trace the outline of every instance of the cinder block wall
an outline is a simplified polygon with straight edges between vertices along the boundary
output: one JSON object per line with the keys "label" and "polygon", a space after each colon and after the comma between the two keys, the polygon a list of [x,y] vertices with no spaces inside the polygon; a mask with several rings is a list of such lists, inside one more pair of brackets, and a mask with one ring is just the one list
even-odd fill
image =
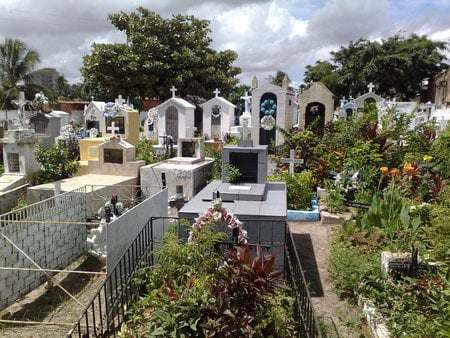
{"label": "cinder block wall", "polygon": [[[0,266],[6,267],[29,268],[38,268],[25,255],[29,257],[42,268],[49,269],[62,269],[86,251],[86,226],[73,223],[86,221],[86,194],[80,189],[79,191],[66,193],[29,206],[14,212],[7,213],[0,216]],[[37,271],[2,270],[0,276],[0,310],[4,308],[25,294],[29,292],[48,279],[43,272]]]}

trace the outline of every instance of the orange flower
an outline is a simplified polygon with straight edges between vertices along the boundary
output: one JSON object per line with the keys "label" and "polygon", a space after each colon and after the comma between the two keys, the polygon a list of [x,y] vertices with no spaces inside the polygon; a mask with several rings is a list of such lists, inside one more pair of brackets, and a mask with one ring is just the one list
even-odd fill
{"label": "orange flower", "polygon": [[382,175],[386,175],[390,172],[389,171],[388,167],[384,166],[382,167],[380,167],[380,172],[381,170]]}
{"label": "orange flower", "polygon": [[406,173],[410,175],[414,174],[415,167],[414,169],[414,167],[411,163],[407,162],[406,162],[403,167],[403,168],[406,172]]}
{"label": "orange flower", "polygon": [[395,169],[391,169],[389,173],[392,177],[396,177],[400,175],[400,170],[397,168],[393,168]]}

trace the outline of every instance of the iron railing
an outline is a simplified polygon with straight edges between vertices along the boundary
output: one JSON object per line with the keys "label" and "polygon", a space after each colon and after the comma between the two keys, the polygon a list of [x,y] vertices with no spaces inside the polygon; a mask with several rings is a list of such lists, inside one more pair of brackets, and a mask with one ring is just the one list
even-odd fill
{"label": "iron railing", "polygon": [[[155,238],[154,233],[156,222],[167,229],[170,221],[179,226],[179,219],[173,218],[152,218],[147,223],[113,269],[109,274],[97,293],[81,314],[70,331],[68,332],[67,337],[117,337],[122,324],[126,319],[126,312],[138,298],[143,290],[140,283],[134,283],[132,279],[139,278],[139,269],[150,266],[155,262],[152,253],[161,243],[161,238]],[[292,236],[286,223],[287,234],[284,246],[284,268],[285,277],[291,290],[291,295],[296,299],[294,317],[300,337],[321,337],[319,326],[314,313],[307,285]],[[254,244],[263,244],[256,241]],[[264,246],[270,243],[265,242]]]}

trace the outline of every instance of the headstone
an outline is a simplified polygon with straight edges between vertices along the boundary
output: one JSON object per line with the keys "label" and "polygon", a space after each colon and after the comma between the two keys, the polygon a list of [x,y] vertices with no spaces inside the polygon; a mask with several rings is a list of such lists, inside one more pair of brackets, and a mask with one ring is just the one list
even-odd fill
{"label": "headstone", "polygon": [[289,163],[289,172],[292,176],[294,174],[295,170],[295,165],[298,164],[303,164],[305,160],[301,159],[296,159],[295,156],[295,150],[293,149],[291,149],[289,158],[282,158],[281,161],[283,163]]}
{"label": "headstone", "polygon": [[202,131],[205,138],[211,142],[221,142],[223,139],[225,134],[231,134],[234,124],[234,114],[236,106],[224,98],[219,96],[220,91],[217,88],[214,92],[214,97],[199,106],[203,109],[202,122]]}

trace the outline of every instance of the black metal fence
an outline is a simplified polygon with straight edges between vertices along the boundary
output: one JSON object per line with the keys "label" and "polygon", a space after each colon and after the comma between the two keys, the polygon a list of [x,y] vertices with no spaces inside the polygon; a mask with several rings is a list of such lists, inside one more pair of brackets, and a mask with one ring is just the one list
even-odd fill
{"label": "black metal fence", "polygon": [[[172,224],[179,227],[179,219],[171,218],[152,218],[144,227],[130,246],[124,253],[121,259],[109,274],[97,293],[77,320],[72,329],[68,332],[67,337],[117,337],[121,327],[126,318],[126,312],[138,298],[142,291],[139,283],[132,283],[133,279],[139,277],[139,270],[154,264],[153,250],[157,249],[161,244],[161,238],[155,237],[155,233],[161,233],[161,227],[167,229]],[[291,294],[296,300],[294,317],[300,337],[321,337],[319,326],[315,316],[306,282],[292,236],[286,223],[287,232],[284,247],[284,267],[285,277],[291,290]],[[159,230],[155,231],[157,226]]]}

